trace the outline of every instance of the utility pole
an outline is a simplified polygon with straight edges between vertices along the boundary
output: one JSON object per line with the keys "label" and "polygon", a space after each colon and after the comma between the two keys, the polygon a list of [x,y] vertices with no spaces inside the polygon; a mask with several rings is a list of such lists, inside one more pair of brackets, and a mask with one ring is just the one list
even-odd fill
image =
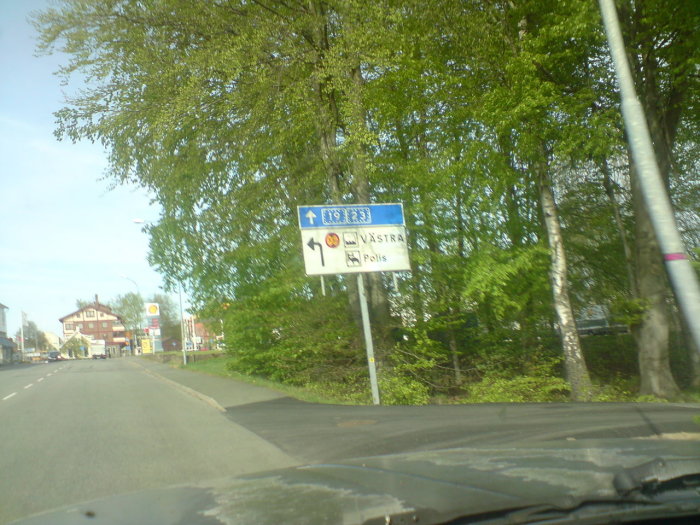
{"label": "utility pole", "polygon": [[183,364],[187,365],[186,343],[185,336],[185,330],[183,310],[182,299],[182,286],[179,282],[179,298],[180,314],[181,336],[181,345],[183,357]]}
{"label": "utility pole", "polygon": [[658,167],[649,130],[642,106],[637,97],[633,79],[627,58],[616,8],[613,0],[599,0],[604,25],[620,88],[624,123],[628,135],[633,158],[638,170],[640,184],[648,212],[661,249],[668,275],[681,311],[685,318],[696,346],[700,352],[700,287],[694,270],[688,257],[684,251],[684,245],[679,233],[670,201]]}
{"label": "utility pole", "polygon": [[22,311],[21,314],[20,338],[20,348],[22,359],[24,359],[24,349],[25,351],[24,342],[24,326],[26,322],[26,313]]}
{"label": "utility pole", "polygon": [[[133,342],[131,352],[131,356],[136,355],[136,349],[138,345],[138,337],[141,330],[141,313],[139,316],[137,329],[136,327],[135,331],[132,327],[134,341]],[[138,297],[141,298],[140,288],[137,282],[126,275],[122,274],[119,276],[131,282],[136,288]]]}

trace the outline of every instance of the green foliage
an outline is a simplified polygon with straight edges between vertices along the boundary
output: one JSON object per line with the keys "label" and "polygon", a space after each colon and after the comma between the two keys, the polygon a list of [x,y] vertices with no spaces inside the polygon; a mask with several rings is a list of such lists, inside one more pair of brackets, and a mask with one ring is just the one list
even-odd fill
{"label": "green foliage", "polygon": [[466,402],[559,402],[568,400],[569,385],[561,378],[553,378],[524,376],[524,377],[508,379],[497,377],[487,377],[479,383],[470,387]]}
{"label": "green foliage", "polygon": [[424,384],[410,377],[403,375],[397,375],[393,372],[382,373],[378,382],[382,403],[386,405],[423,405],[429,403],[430,399],[430,392],[428,387]]}
{"label": "green foliage", "polygon": [[[33,348],[37,351],[42,351],[49,350],[50,344],[43,331],[39,329],[35,322],[28,320],[24,326],[24,348]],[[22,335],[21,331],[18,329],[15,335],[16,340],[19,341]]]}
{"label": "green foliage", "polygon": [[90,343],[86,338],[78,336],[74,336],[63,344],[61,348],[61,352],[68,355],[69,357],[78,358],[88,357],[88,350]]}
{"label": "green foliage", "polygon": [[[411,276],[401,275],[395,290],[388,279],[370,293],[387,400],[422,403],[431,395],[457,392],[456,360],[475,398],[547,400],[566,397],[561,382],[549,277],[549,261],[538,194],[542,174],[551,182],[559,208],[569,263],[570,291],[576,305],[610,304],[615,297],[631,297],[620,239],[632,231],[625,151],[616,88],[595,2],[457,2],[452,0],[389,2],[194,2],[181,0],[98,2],[64,0],[36,16],[40,52],[61,51],[68,57],[60,75],[88,80],[57,114],[59,138],[100,141],[109,151],[109,174],[114,181],[135,183],[151,190],[163,214],[152,228],[150,260],[171,288],[182,282],[199,317],[222,323],[234,371],[367,401],[367,373],[353,284],[344,277],[327,277],[328,296],[321,296],[317,279],[305,278],[295,209],[298,204],[342,202],[404,202],[412,261]],[[684,90],[670,187],[680,208],[686,239],[697,239],[697,173],[698,83],[693,65],[697,60],[697,15],[688,2],[670,9],[657,0],[640,4],[622,3],[634,58],[657,57],[657,79],[657,100],[669,100],[677,87]],[[599,340],[585,351],[600,382],[635,375],[626,346],[619,352]],[[641,301],[618,301],[614,309],[625,324],[637,323],[646,305]],[[603,181],[603,159],[611,165],[622,225],[617,225]],[[134,327],[140,319],[127,311],[127,293],[114,308]]]}
{"label": "green foliage", "polygon": [[301,400],[314,403],[349,404],[366,404],[372,401],[364,385],[361,392],[353,393],[341,388],[336,383],[314,383],[300,387],[286,385],[257,377],[231,371],[227,360],[223,358],[215,358],[193,361],[189,361],[186,367],[176,360],[169,361],[171,364],[177,362],[179,368],[230,378],[279,391]]}
{"label": "green foliage", "polygon": [[521,320],[524,315],[535,315],[535,312],[527,312],[528,306],[542,303],[548,292],[547,267],[548,249],[541,244],[521,248],[505,250],[485,248],[471,259],[464,272],[466,282],[463,291],[463,296],[467,301],[480,305],[482,312],[482,318],[488,317],[487,322],[494,326],[498,323]]}
{"label": "green foliage", "polygon": [[269,280],[258,288],[256,294],[233,301],[223,315],[226,336],[225,343],[232,358],[231,369],[244,373],[267,378],[287,384],[303,385],[319,381],[336,382],[353,386],[356,381],[355,375],[358,370],[366,370],[362,363],[363,351],[354,323],[348,316],[347,307],[341,296],[320,296],[317,289],[313,295],[303,280],[278,277]]}
{"label": "green foliage", "polygon": [[145,304],[143,299],[140,294],[129,292],[125,294],[117,296],[116,298],[109,302],[109,306],[115,314],[117,314],[124,322],[127,328],[134,330],[143,326],[145,314]]}
{"label": "green foliage", "polygon": [[567,382],[556,374],[554,369],[560,362],[556,359],[551,359],[531,368],[523,375],[504,374],[500,372],[490,372],[484,375],[483,379],[479,382],[469,386],[466,402],[550,402],[567,400],[570,392],[570,388]]}
{"label": "green foliage", "polygon": [[646,313],[649,307],[648,301],[642,298],[637,298],[619,297],[611,304],[611,311],[614,322],[631,326],[639,324]]}
{"label": "green foliage", "polygon": [[632,335],[627,333],[614,335],[597,335],[582,338],[582,348],[593,378],[600,383],[616,384],[625,379],[636,378],[638,374],[637,351]]}
{"label": "green foliage", "polygon": [[94,300],[87,300],[77,299],[76,302],[76,308],[79,310],[84,308],[91,304],[94,304]]}
{"label": "green foliage", "polygon": [[592,401],[597,402],[616,402],[633,401],[635,400],[634,387],[622,381],[621,382],[597,386],[593,396]]}
{"label": "green foliage", "polygon": [[[165,332],[164,337],[174,337],[174,330],[179,330],[180,322],[180,318],[179,309],[174,300],[169,295],[162,293],[156,293],[147,301],[159,304],[160,320],[161,325]],[[179,332],[177,336],[179,340]]]}
{"label": "green foliage", "polygon": [[640,403],[652,403],[650,402],[659,403],[668,403],[670,400],[660,398],[653,395],[646,394],[648,395],[639,395],[634,398],[634,401]]}

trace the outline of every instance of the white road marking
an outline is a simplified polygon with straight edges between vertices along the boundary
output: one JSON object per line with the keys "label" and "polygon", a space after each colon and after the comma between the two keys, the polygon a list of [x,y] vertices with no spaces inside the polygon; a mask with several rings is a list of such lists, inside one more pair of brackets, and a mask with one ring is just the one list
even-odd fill
{"label": "white road marking", "polygon": [[40,382],[44,380],[44,377],[41,377],[40,379],[39,377],[37,381]]}
{"label": "white road marking", "polygon": [[14,392],[4,397],[3,400],[4,401],[11,398],[16,395],[16,392]]}
{"label": "white road marking", "polygon": [[49,373],[49,375],[48,373],[46,377],[49,377],[53,375],[53,373]]}
{"label": "white road marking", "polygon": [[33,386],[33,383],[31,383],[25,386],[24,385],[24,389],[27,389]]}

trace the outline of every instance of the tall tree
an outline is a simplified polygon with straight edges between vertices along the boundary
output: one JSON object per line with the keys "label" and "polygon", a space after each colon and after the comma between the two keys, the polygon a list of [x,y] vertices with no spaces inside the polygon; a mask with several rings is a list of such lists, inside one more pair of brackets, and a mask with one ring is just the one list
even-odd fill
{"label": "tall tree", "polygon": [[178,308],[172,298],[168,295],[161,293],[156,293],[150,298],[150,302],[159,304],[160,317],[161,335],[162,339],[174,339],[179,341],[181,337],[180,317]]}
{"label": "tall tree", "polygon": [[143,326],[145,311],[145,307],[143,299],[139,293],[128,292],[126,294],[117,296],[116,298],[109,302],[109,306],[115,314],[117,314],[124,322],[126,327],[135,333]]}
{"label": "tall tree", "polygon": [[[632,253],[629,185],[617,178],[624,148],[598,14],[593,3],[522,0],[507,2],[405,2],[345,0],[192,2],[184,0],[89,2],[66,0],[37,17],[42,49],[62,48],[71,58],[62,73],[80,72],[91,84],[58,113],[60,138],[100,140],[109,148],[111,176],[148,187],[162,206],[162,219],[151,228],[151,262],[172,286],[183,282],[199,316],[223,320],[229,347],[243,369],[295,382],[325,374],[336,365],[357,371],[334,377],[342,382],[362,375],[359,329],[341,329],[358,317],[356,281],[342,276],[326,279],[326,298],[317,280],[304,277],[294,207],[312,202],[405,202],[413,273],[395,280],[375,274],[367,281],[385,373],[406,382],[417,378],[432,388],[451,388],[465,379],[470,360],[488,360],[495,349],[516,374],[522,361],[541,359],[542,341],[558,327],[567,375],[576,399],[590,395],[590,382],[573,321],[576,304],[624,294],[624,253]],[[680,126],[686,152],[692,151],[692,133]],[[606,179],[596,169],[607,162],[613,174]]]}
{"label": "tall tree", "polygon": [[90,304],[94,304],[94,300],[93,300],[76,299],[76,308],[80,310],[90,305]]}
{"label": "tall tree", "polygon": [[[677,153],[679,132],[685,126],[697,127],[698,117],[694,102],[700,94],[700,82],[695,65],[700,55],[700,37],[697,30],[700,23],[700,7],[693,3],[680,3],[672,4],[654,0],[645,2],[620,2],[620,17],[638,93],[646,115],[659,168],[668,188],[672,187],[671,180],[678,174]],[[646,310],[639,322],[632,327],[638,349],[642,393],[668,398],[676,396],[679,390],[670,369],[669,354],[669,317],[668,304],[669,290],[662,257],[641,190],[636,168],[630,159],[631,194],[635,218],[635,288]]]}
{"label": "tall tree", "polygon": [[[39,329],[35,322],[30,320],[26,324],[23,331],[24,339],[24,350],[32,348],[36,351],[45,351],[49,349],[50,345],[43,331]],[[18,330],[15,336],[18,341],[23,334]]]}

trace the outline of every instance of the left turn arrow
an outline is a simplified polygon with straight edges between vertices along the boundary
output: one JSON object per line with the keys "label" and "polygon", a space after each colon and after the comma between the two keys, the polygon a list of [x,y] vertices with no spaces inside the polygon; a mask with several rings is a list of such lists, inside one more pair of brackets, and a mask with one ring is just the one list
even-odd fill
{"label": "left turn arrow", "polygon": [[325,267],[325,263],[324,259],[323,250],[322,244],[315,241],[313,237],[312,237],[307,244],[311,250],[315,251],[315,246],[318,246],[320,251],[321,263],[322,267]]}

